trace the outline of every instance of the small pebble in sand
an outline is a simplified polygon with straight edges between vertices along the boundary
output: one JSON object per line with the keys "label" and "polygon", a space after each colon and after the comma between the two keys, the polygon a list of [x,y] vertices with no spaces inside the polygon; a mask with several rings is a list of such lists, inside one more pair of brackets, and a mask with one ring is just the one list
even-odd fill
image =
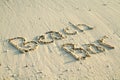
{"label": "small pebble in sand", "polygon": [[67,72],[68,72],[68,68],[67,70],[64,71]]}
{"label": "small pebble in sand", "polygon": [[87,10],[90,11],[91,11],[91,9]]}
{"label": "small pebble in sand", "polygon": [[104,3],[103,6],[107,6],[108,5]]}
{"label": "small pebble in sand", "polygon": [[42,18],[37,18],[40,20]]}
{"label": "small pebble in sand", "polygon": [[11,77],[18,77],[20,75],[16,74],[12,74],[14,75],[11,75]]}
{"label": "small pebble in sand", "polygon": [[28,66],[29,65],[25,65],[26,69]]}
{"label": "small pebble in sand", "polygon": [[108,68],[109,68],[109,65],[105,66]]}
{"label": "small pebble in sand", "polygon": [[77,71],[80,71],[80,68],[78,68]]}
{"label": "small pebble in sand", "polygon": [[38,74],[42,74],[44,72],[40,71],[38,72],[36,73]]}

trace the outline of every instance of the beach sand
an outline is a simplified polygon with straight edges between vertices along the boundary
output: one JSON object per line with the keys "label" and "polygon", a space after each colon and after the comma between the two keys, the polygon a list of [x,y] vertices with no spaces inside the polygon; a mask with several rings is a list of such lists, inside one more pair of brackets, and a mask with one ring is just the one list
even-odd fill
{"label": "beach sand", "polygon": [[[120,0],[65,0],[0,0],[0,80],[120,80]],[[76,60],[73,56],[66,52],[62,49],[62,45],[68,43],[76,44],[81,47],[82,45],[87,44],[93,43],[97,40],[104,36],[108,36],[106,43],[107,43],[111,45],[115,48],[110,50],[106,49],[105,50],[105,51],[98,54],[90,54],[91,57],[87,57],[85,60],[79,59],[81,60]],[[20,53],[16,48],[12,47],[8,40],[9,39],[17,37],[22,37],[26,39],[26,42],[31,41],[36,41],[36,37],[44,34],[49,31],[54,31],[61,32],[67,38],[60,40],[56,40],[52,43],[48,44],[39,44],[38,42],[38,48],[32,51],[31,51],[24,53]],[[72,27],[69,22],[70,22],[75,25],[80,24],[84,24],[89,25],[94,28],[93,30],[89,30],[82,32],[80,32]],[[79,32],[75,35],[68,35],[64,33],[63,32],[64,27],[65,28],[68,27]]]}

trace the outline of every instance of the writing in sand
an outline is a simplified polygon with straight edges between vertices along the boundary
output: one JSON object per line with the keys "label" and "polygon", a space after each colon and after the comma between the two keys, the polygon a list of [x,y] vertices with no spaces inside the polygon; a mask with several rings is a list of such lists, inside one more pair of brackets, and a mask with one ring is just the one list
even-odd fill
{"label": "writing in sand", "polygon": [[[67,27],[62,30],[65,34],[64,36],[63,33],[56,31],[49,31],[42,35],[38,36],[37,35],[36,41],[29,41],[28,43],[24,37],[17,37],[9,39],[8,42],[22,53],[26,53],[30,51],[32,51],[36,49],[37,49],[38,45],[41,44],[49,44],[54,42],[58,40],[62,40],[67,38],[69,34],[70,35],[75,35],[81,32],[81,33],[85,31],[94,30],[94,27],[89,26],[85,24],[80,24],[74,25],[73,23],[69,22],[70,26],[73,26],[71,27],[75,29],[76,30],[71,30],[71,28]],[[62,45],[61,46],[63,50],[67,53],[68,53],[72,56],[77,60],[83,59],[83,60],[87,58],[88,57],[90,57],[90,54],[94,54],[98,53],[103,52],[107,49],[107,50],[114,49],[114,46],[111,45],[106,43],[105,40],[105,39],[109,38],[107,36],[103,36],[103,37],[97,40],[96,39],[97,44],[94,43],[84,44],[84,48],[80,47],[77,47],[76,44],[72,43],[66,43]],[[14,42],[17,40],[19,40],[22,42],[19,44]],[[79,55],[78,55],[74,52],[78,51],[81,54]]]}

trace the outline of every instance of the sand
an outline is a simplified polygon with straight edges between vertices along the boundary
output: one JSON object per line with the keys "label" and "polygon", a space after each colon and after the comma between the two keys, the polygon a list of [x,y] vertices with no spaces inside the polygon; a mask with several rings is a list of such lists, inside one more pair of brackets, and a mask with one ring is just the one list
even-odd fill
{"label": "sand", "polygon": [[[120,0],[91,0],[93,1],[87,0],[0,0],[0,80],[120,80]],[[85,44],[95,43],[97,46],[98,44],[94,42],[104,36],[108,36],[105,42],[109,44],[115,48],[113,49],[104,49],[106,51],[95,54],[90,54],[91,57],[87,57],[85,60],[79,59],[81,60],[76,60],[73,56],[66,52],[62,49],[62,45],[68,43],[76,44],[78,47],[82,47]],[[49,31],[55,31],[59,32],[67,38],[60,40],[56,40],[52,43],[48,44],[42,44],[38,43],[38,48],[34,50],[25,53],[21,53],[8,42],[8,38],[9,39],[17,37],[22,37],[26,39],[26,42],[33,41],[37,41],[36,37],[44,34]],[[75,25],[80,24],[84,24],[89,25],[95,29],[92,30],[87,30],[83,32],[80,32],[72,27],[69,22]],[[75,31],[79,32],[75,35],[68,35],[63,32],[63,29],[67,27],[71,28],[71,32]],[[17,44],[21,41],[15,41]],[[75,53],[79,56],[78,52]]]}

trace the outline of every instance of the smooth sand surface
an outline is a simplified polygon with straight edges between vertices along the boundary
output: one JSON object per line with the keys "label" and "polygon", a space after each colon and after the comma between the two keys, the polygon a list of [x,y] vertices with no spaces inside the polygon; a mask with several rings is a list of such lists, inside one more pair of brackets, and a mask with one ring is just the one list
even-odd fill
{"label": "smooth sand surface", "polygon": [[[120,80],[120,0],[0,0],[0,80]],[[20,36],[26,38],[26,41],[36,41],[36,36],[39,36],[49,31],[58,31],[62,33],[63,28],[70,27],[73,31],[74,29],[69,25],[69,21],[70,22],[76,25],[79,24],[86,24],[91,26],[95,28],[94,29],[83,32],[78,32],[78,34],[74,35],[67,35],[66,34],[67,38],[62,40],[57,40],[53,43],[44,45],[45,44],[39,44],[37,49],[34,49],[36,50],[25,53],[19,53],[17,49],[13,47],[8,43],[8,39]],[[75,60],[72,56],[61,49],[61,45],[62,45],[69,42],[69,43],[78,44],[78,46],[82,46],[83,44],[87,44],[92,43],[100,38],[105,35],[109,37],[107,42],[106,40],[106,42],[115,47],[115,49],[109,50],[105,49],[107,50],[98,54],[89,54],[92,56],[83,60]]]}

